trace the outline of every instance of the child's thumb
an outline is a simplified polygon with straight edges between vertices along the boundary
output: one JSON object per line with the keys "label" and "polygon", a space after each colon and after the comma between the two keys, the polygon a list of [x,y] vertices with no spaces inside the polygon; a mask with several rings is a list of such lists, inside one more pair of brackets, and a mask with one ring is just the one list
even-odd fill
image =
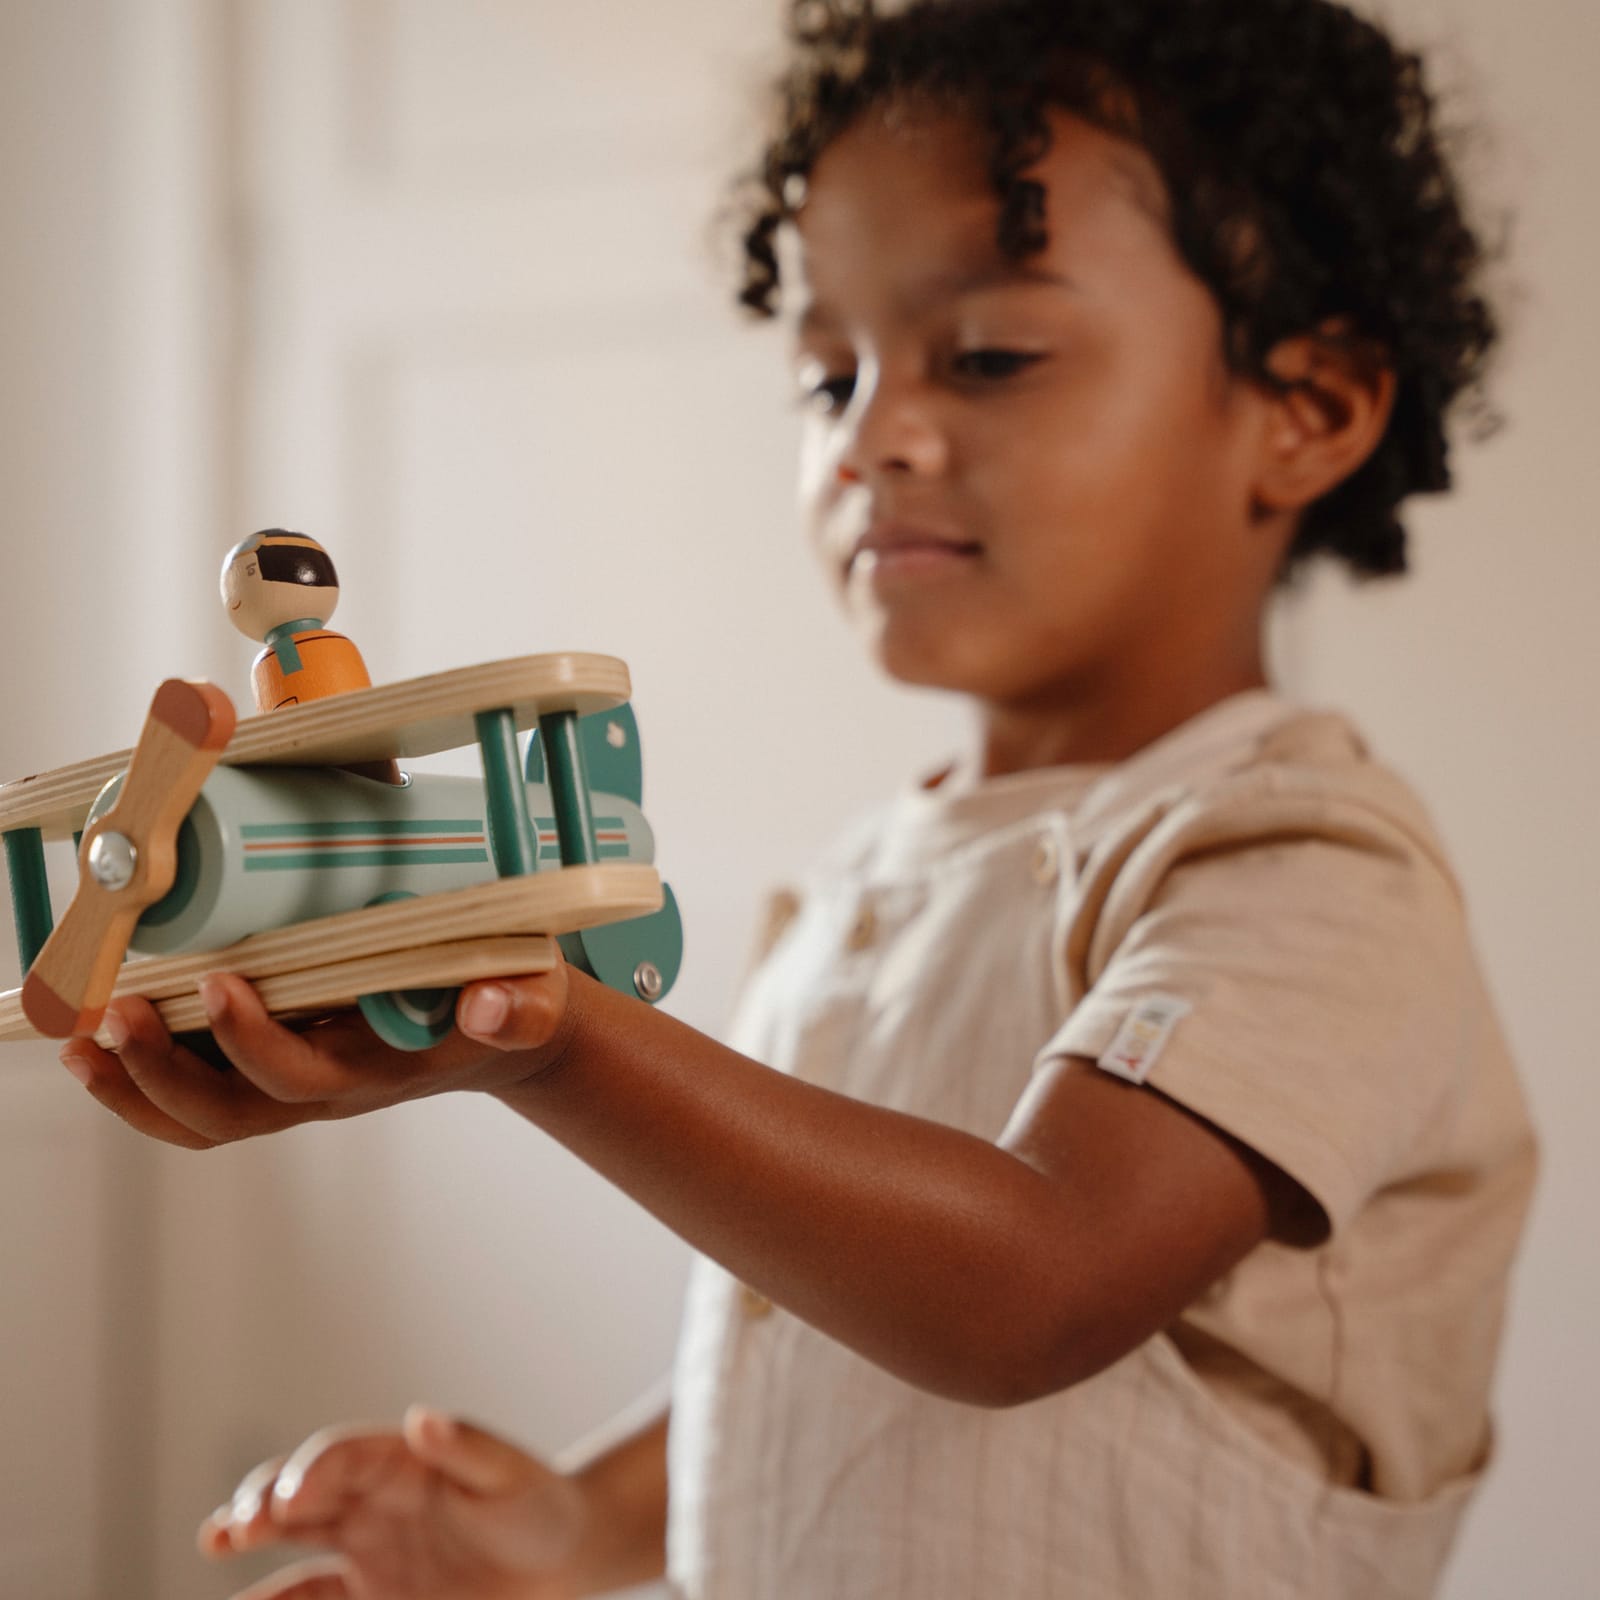
{"label": "child's thumb", "polygon": [[479,1495],[496,1496],[519,1492],[548,1471],[531,1457],[499,1437],[424,1405],[412,1405],[404,1415],[403,1430],[407,1445],[419,1460],[462,1488]]}
{"label": "child's thumb", "polygon": [[538,1048],[551,1040],[565,1006],[566,973],[559,963],[552,971],[521,978],[494,979],[471,984],[463,989],[456,1008],[456,1024],[462,1033],[473,1039],[506,1051]]}

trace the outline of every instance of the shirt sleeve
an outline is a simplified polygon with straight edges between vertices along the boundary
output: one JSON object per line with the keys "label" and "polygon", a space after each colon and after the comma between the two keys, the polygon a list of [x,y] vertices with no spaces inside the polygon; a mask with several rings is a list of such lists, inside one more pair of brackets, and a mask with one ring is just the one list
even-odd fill
{"label": "shirt sleeve", "polygon": [[1255,1150],[1298,1182],[1321,1206],[1336,1233],[1375,1192],[1415,1168],[1449,1106],[1461,1069],[1470,955],[1457,890],[1433,854],[1366,809],[1320,798],[1263,794],[1255,802],[1183,809],[1129,854],[1105,897],[1087,946],[1089,987],[1039,1058],[1085,1057],[1117,1075],[1154,1087]]}

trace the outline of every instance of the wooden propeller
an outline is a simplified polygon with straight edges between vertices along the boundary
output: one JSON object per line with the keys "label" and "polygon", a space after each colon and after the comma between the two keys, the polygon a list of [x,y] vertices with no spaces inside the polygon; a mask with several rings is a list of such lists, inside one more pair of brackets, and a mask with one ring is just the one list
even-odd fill
{"label": "wooden propeller", "polygon": [[22,988],[22,1006],[32,1025],[49,1038],[92,1034],[98,1029],[140,914],[170,891],[176,876],[178,829],[233,734],[236,713],[226,693],[210,683],[169,679],[158,687],[115,805],[86,831],[80,847],[80,884],[68,909],[32,965]]}

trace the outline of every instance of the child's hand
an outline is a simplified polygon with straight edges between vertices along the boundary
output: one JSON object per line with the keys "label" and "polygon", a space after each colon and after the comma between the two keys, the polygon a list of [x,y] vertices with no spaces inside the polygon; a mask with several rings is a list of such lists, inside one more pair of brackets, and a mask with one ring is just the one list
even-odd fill
{"label": "child's hand", "polygon": [[329,1429],[312,1436],[285,1461],[266,1463],[245,1477],[232,1499],[201,1524],[197,1544],[215,1558],[284,1542],[323,1546],[336,1554],[285,1568],[241,1594],[236,1600],[550,1600],[573,1592],[565,1579],[588,1523],[588,1497],[577,1481],[557,1473],[503,1440],[431,1410],[413,1406],[399,1431]]}
{"label": "child's hand", "polygon": [[567,969],[560,962],[551,971],[519,979],[498,979],[467,986],[457,1004],[457,1031],[434,1049],[411,1054],[379,1042],[357,1012],[343,1013],[298,1033],[271,1020],[251,985],[236,977],[214,974],[200,983],[216,1041],[238,1071],[222,1071],[173,1041],[150,1002],[118,999],[107,1010],[106,1025],[121,1037],[114,1052],[81,1037],[67,1042],[60,1059],[96,1099],[142,1133],[184,1147],[202,1149],[308,1122],[352,1116],[422,1096],[460,1088],[493,1091],[527,1079],[558,1061],[570,1031]]}

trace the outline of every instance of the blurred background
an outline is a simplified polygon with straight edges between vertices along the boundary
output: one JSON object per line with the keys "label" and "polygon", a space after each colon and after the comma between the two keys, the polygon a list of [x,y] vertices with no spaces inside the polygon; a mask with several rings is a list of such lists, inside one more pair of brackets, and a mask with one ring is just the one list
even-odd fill
{"label": "blurred background", "polygon": [[[0,0],[0,484],[0,780],[127,746],[161,677],[210,675],[247,705],[251,644],[228,629],[214,590],[221,554],[248,530],[280,524],[327,543],[345,584],[338,619],[380,681],[549,648],[613,652],[631,663],[646,752],[645,806],[688,924],[688,962],[668,1009],[715,1031],[743,966],[763,890],[791,878],[840,823],[946,753],[962,732],[947,705],[876,683],[808,570],[790,510],[794,424],[779,335],[741,324],[709,225],[728,173],[752,157],[757,93],[774,60],[774,0]],[[8,1046],[0,1063],[0,1600],[204,1600],[262,1567],[216,1572],[192,1554],[192,1528],[249,1465],[337,1418],[393,1418],[415,1397],[467,1412],[541,1451],[557,1451],[657,1384],[668,1369],[688,1258],[683,1246],[506,1112],[459,1097],[197,1156],[142,1142],[92,1106],[43,1048]],[[1468,887],[1478,940],[1526,1075],[1547,1158],[1500,1381],[1500,1458],[1451,1569],[1450,1600],[1595,1595],[1600,1299],[1595,1268],[1595,910],[1600,904],[1596,490],[1592,392],[1600,345],[1593,290],[1600,22],[1581,0],[1396,0],[1385,16],[1431,51],[1455,121],[1483,126],[1460,156],[1491,233],[1513,218],[1508,343],[1496,394],[1510,426],[1459,455],[1459,493],[1415,510],[1415,577],[1361,593],[1328,576],[1284,607],[1275,635],[1281,682],[1299,697],[1348,707],[1430,801]],[[0,987],[17,981],[7,926]]]}

